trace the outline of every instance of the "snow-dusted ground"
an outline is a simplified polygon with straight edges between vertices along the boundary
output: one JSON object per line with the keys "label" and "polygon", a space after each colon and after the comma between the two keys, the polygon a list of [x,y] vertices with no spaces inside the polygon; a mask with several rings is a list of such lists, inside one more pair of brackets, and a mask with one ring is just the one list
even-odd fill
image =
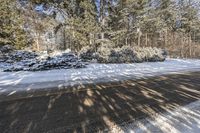
{"label": "snow-dusted ground", "polygon": [[162,62],[135,63],[133,64],[91,64],[86,67],[88,68],[74,69],[51,70],[45,71],[29,72],[25,71],[15,72],[0,72],[0,95],[12,95],[20,91],[25,91],[27,92],[31,90],[41,89],[45,89],[51,90],[49,88],[53,89],[57,88],[62,89],[66,86],[81,85],[88,83],[111,82],[132,79],[146,78],[146,77],[166,74],[177,73],[181,72],[200,71],[200,60],[195,60],[189,59],[185,60],[181,59],[167,59],[166,61]]}
{"label": "snow-dusted ground", "polygon": [[137,121],[130,123],[123,123],[123,126],[120,126],[114,125],[110,132],[113,133],[159,133],[199,133],[200,131],[200,100],[195,102],[194,102],[187,105],[183,107],[181,107],[173,111],[169,111],[166,113],[156,115],[152,118],[147,118]]}
{"label": "snow-dusted ground", "polygon": [[[24,71],[18,72],[0,72],[0,101],[20,91],[27,91],[37,89],[42,89],[50,87],[61,87],[61,90],[63,85],[70,85],[88,83],[106,82],[124,80],[129,79],[144,78],[152,76],[175,73],[180,73],[196,71],[200,71],[200,60],[194,60],[172,59],[168,59],[164,62],[148,63],[122,64],[91,64],[86,67],[88,68],[76,69],[54,70],[35,72],[28,72]],[[181,133],[200,132],[200,100],[187,106],[174,111],[170,111],[162,115],[158,115],[153,119],[146,119],[127,124],[124,126],[118,126],[111,128],[112,132],[122,132],[135,133],[133,132],[141,133],[152,132]]]}
{"label": "snow-dusted ground", "polygon": [[150,76],[154,76],[162,74],[167,74],[171,72],[189,71],[193,71],[197,69],[199,69],[200,71],[200,60],[191,60],[173,59],[169,59],[164,62],[152,62],[146,63],[124,64],[91,64],[86,67],[88,68],[76,69],[71,69],[51,70],[47,71],[27,72],[23,71],[17,72],[0,72],[0,86],[7,85],[21,84],[30,83],[47,82],[56,81],[68,81],[72,82],[76,81],[91,82],[89,81],[99,80],[99,82],[102,78],[104,81],[110,80],[108,81],[116,81],[121,79],[136,78],[140,78]]}

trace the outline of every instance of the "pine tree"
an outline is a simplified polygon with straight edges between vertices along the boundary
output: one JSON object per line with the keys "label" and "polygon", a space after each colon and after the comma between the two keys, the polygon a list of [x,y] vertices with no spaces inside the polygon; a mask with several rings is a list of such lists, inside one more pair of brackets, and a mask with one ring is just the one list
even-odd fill
{"label": "pine tree", "polygon": [[16,1],[9,0],[3,1],[5,0],[0,0],[1,4],[0,9],[1,10],[0,15],[0,45],[3,45],[8,44],[13,45],[18,49],[22,48],[26,46],[28,42],[27,37],[27,35],[23,28],[23,20],[21,16],[20,15],[20,9],[19,11],[16,7]]}
{"label": "pine tree", "polygon": [[112,34],[113,38],[112,38],[115,42],[120,44],[121,45],[127,45],[131,43],[130,39],[131,40],[135,40],[137,37],[138,39],[137,30],[140,29],[142,30],[143,25],[142,24],[144,20],[144,15],[147,11],[146,10],[147,0],[128,0],[120,1],[120,0],[111,8],[114,9],[114,13],[112,13],[110,17],[111,21],[109,23],[112,29]]}
{"label": "pine tree", "polygon": [[68,18],[67,22],[68,30],[66,30],[68,35],[73,42],[73,45],[77,48],[75,49],[80,50],[81,47],[88,45],[92,46],[95,42],[95,34],[99,32],[98,24],[96,20],[96,12],[94,3],[91,1],[81,1],[79,5],[82,12],[75,16]]}
{"label": "pine tree", "polygon": [[196,8],[200,5],[195,2],[193,2],[184,0],[182,1],[181,2],[179,6],[180,12],[181,10],[180,15],[180,28],[183,32],[187,33],[192,32],[198,30],[200,26],[199,25],[199,19],[198,8]]}

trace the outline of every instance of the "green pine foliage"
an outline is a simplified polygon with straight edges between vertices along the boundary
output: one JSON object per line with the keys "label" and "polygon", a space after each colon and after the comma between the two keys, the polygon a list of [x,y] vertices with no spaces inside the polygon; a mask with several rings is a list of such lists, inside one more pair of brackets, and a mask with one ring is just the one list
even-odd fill
{"label": "green pine foliage", "polygon": [[67,31],[66,31],[71,40],[76,44],[74,45],[78,45],[77,48],[77,50],[79,50],[84,46],[89,45],[91,46],[94,42],[94,38],[95,34],[99,32],[100,29],[96,20],[96,15],[94,3],[93,3],[90,1],[81,1],[79,5],[82,11],[80,14],[72,17],[68,18],[66,22],[68,26],[69,27]]}
{"label": "green pine foliage", "polygon": [[23,20],[20,16],[20,9],[19,11],[16,7],[16,1],[10,0],[0,0],[1,5],[0,8],[0,45],[4,45],[9,44],[14,46],[18,49],[22,48],[26,46],[28,42],[27,41],[27,34],[23,28]]}
{"label": "green pine foliage", "polygon": [[[108,47],[113,46],[111,47],[135,46],[137,45],[143,47],[150,46],[155,47],[153,46],[169,49],[174,49],[176,44],[178,51],[186,50],[190,49],[190,53],[192,52],[191,47],[195,49],[200,45],[196,45],[200,42],[200,10],[199,8],[200,2],[196,1],[180,0],[102,0],[28,0],[33,5],[29,17],[32,11],[34,14],[34,8],[35,4],[42,4],[47,7],[53,7],[58,11],[68,15],[61,24],[58,22],[51,25],[52,29],[63,28],[60,30],[64,31],[65,41],[66,46],[71,46],[64,48],[69,48],[78,52],[83,47],[88,46],[96,49],[101,45],[105,45]],[[16,1],[8,0],[0,0],[1,4],[0,8],[1,12],[0,27],[1,25],[0,40],[0,44],[11,44],[19,48],[26,46],[27,42],[27,31],[24,30],[23,25],[24,22],[23,17],[23,13],[17,7]],[[46,17],[49,20],[55,19],[55,14],[51,16],[41,16],[40,23],[44,28],[37,28],[36,32],[40,32],[43,34],[49,26]],[[35,26],[39,26],[38,22]],[[183,36],[182,40],[179,36]],[[185,45],[189,45],[186,49]],[[172,42],[173,39],[177,42]],[[36,17],[32,19],[38,19]]]}

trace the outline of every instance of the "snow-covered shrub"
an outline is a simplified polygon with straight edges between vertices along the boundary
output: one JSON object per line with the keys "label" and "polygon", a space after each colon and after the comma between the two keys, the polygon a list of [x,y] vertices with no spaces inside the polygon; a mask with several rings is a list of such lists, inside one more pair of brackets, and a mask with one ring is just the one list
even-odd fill
{"label": "snow-covered shrub", "polygon": [[107,47],[104,45],[101,46],[97,49],[96,56],[97,61],[101,63],[108,63],[109,61],[109,57],[111,53],[112,48],[108,47]]}
{"label": "snow-covered shrub", "polygon": [[[16,51],[7,55],[3,61],[3,62],[7,64],[7,66],[3,67],[2,70],[7,72],[10,71],[38,71],[56,69],[63,69],[78,68],[82,68],[86,67],[86,64],[81,62],[78,57],[74,54],[69,52],[65,52],[54,55],[49,56],[45,54],[45,56],[41,58],[39,57],[43,55],[42,54],[38,54],[34,52],[22,51]],[[1,59],[0,57],[0,61],[1,63]]]}
{"label": "snow-covered shrub", "polygon": [[124,63],[122,62],[120,56],[121,58],[121,52],[120,54],[119,48],[114,48],[116,49],[112,49],[110,52],[110,55],[108,55],[108,62],[106,63],[114,63],[118,62],[119,63]]}
{"label": "snow-covered shrub", "polygon": [[163,50],[158,48],[146,47],[138,47],[124,46],[120,48],[115,48],[104,46],[100,46],[99,48],[98,46],[97,52],[94,52],[94,50],[89,48],[88,46],[86,50],[85,49],[81,51],[80,57],[85,61],[97,60],[97,62],[102,63],[134,63],[147,62],[164,61],[166,57],[166,52]]}
{"label": "snow-covered shrub", "polygon": [[121,54],[120,58],[122,58],[120,60],[124,63],[130,63],[138,61],[137,60],[136,54],[135,51],[133,51],[132,47],[128,46],[124,46],[120,48],[120,52]]}
{"label": "snow-covered shrub", "polygon": [[127,46],[125,46],[121,48],[114,48],[110,50],[110,54],[108,56],[108,61],[105,63],[130,63],[135,62],[135,56],[136,56],[133,50],[131,50],[131,48]]}
{"label": "snow-covered shrub", "polygon": [[138,47],[134,47],[133,49],[135,52],[138,59],[138,62],[145,62],[143,61],[148,62],[164,61],[166,57],[167,56],[163,53],[165,52],[161,49],[157,48],[153,47],[155,48],[149,47],[144,48]]}
{"label": "snow-covered shrub", "polygon": [[[149,62],[164,61],[166,57],[166,52],[163,50],[158,48],[146,47],[147,48],[138,47],[124,46],[120,48],[114,48],[110,49],[110,54],[109,55],[107,54],[105,60],[102,62],[107,63],[132,63]],[[107,51],[109,50],[108,48]]]}
{"label": "snow-covered shrub", "polygon": [[90,61],[96,58],[95,56],[95,52],[94,48],[88,47],[90,46],[86,46],[82,48],[79,53],[80,58],[84,61]]}
{"label": "snow-covered shrub", "polygon": [[148,49],[151,49],[149,48],[144,48],[138,47],[134,47],[133,50],[136,54],[137,60],[137,62],[141,62],[148,61],[149,58],[151,57],[149,56],[150,54],[148,56],[148,51],[147,53]]}
{"label": "snow-covered shrub", "polygon": [[9,45],[3,45],[5,46],[0,46],[0,53],[6,53],[10,52],[14,50],[13,46]]}

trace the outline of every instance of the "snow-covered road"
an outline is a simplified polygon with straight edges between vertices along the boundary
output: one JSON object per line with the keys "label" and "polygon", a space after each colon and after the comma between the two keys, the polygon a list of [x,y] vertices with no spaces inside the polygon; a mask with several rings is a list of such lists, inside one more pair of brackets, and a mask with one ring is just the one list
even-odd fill
{"label": "snow-covered road", "polygon": [[168,59],[164,62],[158,62],[154,63],[154,62],[145,63],[123,64],[91,64],[86,67],[88,68],[76,69],[68,69],[43,71],[31,72],[22,71],[18,72],[0,72],[0,86],[8,85],[29,84],[45,82],[50,82],[63,81],[63,82],[72,84],[80,82],[83,83],[91,82],[91,83],[95,82],[99,82],[116,81],[124,79],[143,78],[150,76],[154,76],[176,72],[193,71],[200,70],[200,60],[192,60],[186,59],[188,60],[176,59]]}
{"label": "snow-covered road", "polygon": [[[16,124],[17,130],[30,122],[34,121],[39,123],[44,118],[42,114],[47,114],[45,119],[50,122],[43,122],[44,126],[46,123],[49,131],[52,125],[57,125],[55,130],[64,130],[65,128],[69,128],[67,124],[72,123],[69,118],[74,115],[73,124],[77,124],[78,121],[84,130],[88,125],[89,122],[93,126],[94,113],[100,121],[95,124],[101,128],[101,122],[111,130],[111,132],[125,132],[132,133],[159,132],[186,133],[199,132],[200,128],[200,101],[188,105],[184,107],[179,107],[195,101],[199,100],[200,76],[200,60],[194,60],[168,59],[164,62],[129,64],[91,64],[86,68],[78,69],[55,70],[36,72],[0,72],[0,102],[4,104],[0,107],[4,110],[2,116],[4,116],[2,122],[9,121],[4,124],[9,126],[15,119],[20,120]],[[107,85],[107,89],[101,89],[106,87],[104,84],[99,84],[94,87],[82,87],[81,85],[88,82],[95,83],[117,81],[132,79],[148,78],[150,76],[158,76],[153,78],[148,79],[134,80],[131,82],[125,83],[119,86],[115,86]],[[113,114],[113,118],[117,117],[122,119],[123,124],[117,124],[119,120],[107,118],[112,118],[112,112]],[[144,115],[153,114],[156,113],[154,118],[148,118],[142,116]],[[88,110],[81,113],[82,107],[88,108]],[[71,85],[78,85],[78,87],[67,87]],[[67,93],[71,89],[76,92]],[[27,117],[35,115],[31,119],[27,119]],[[71,113],[64,115],[64,112],[71,112]],[[168,74],[179,73],[176,75],[168,75]],[[26,122],[20,123],[24,118]],[[85,116],[81,121],[80,116]],[[68,120],[64,125],[63,120]],[[138,119],[141,115],[143,119]],[[158,75],[167,75],[159,77]],[[81,91],[77,91],[80,87]],[[62,88],[66,92],[64,94]],[[54,92],[54,96],[50,94]],[[16,114],[17,117],[12,117]],[[32,127],[36,128],[33,124]],[[177,110],[171,110],[172,108]],[[97,86],[102,85],[103,87]]]}
{"label": "snow-covered road", "polygon": [[19,92],[24,92],[29,93],[37,90],[48,91],[53,91],[58,88],[62,90],[63,89],[68,88],[75,85],[80,86],[86,84],[94,84],[99,83],[114,82],[126,80],[133,79],[147,78],[153,76],[157,76],[167,74],[182,73],[187,72],[200,71],[200,60],[192,60],[186,59],[188,60],[178,59],[168,59],[163,62],[149,62],[145,63],[123,64],[91,64],[86,67],[88,68],[74,69],[69,69],[53,70],[45,71],[29,72],[25,71],[15,72],[0,72],[0,93],[1,99],[5,99],[2,95],[6,97],[11,96]]}

